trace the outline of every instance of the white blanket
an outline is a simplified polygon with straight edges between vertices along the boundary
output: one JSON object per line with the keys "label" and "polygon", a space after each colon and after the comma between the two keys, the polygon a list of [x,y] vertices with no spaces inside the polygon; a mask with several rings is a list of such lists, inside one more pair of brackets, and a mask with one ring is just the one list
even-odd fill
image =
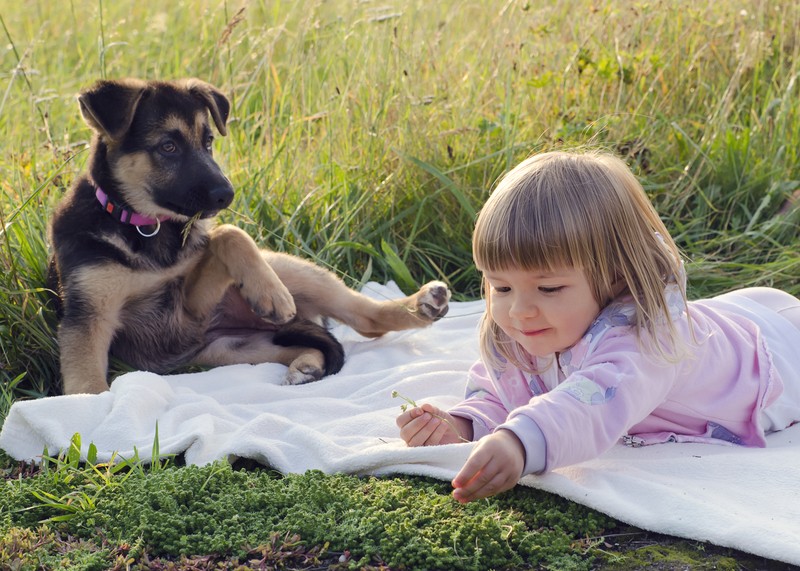
{"label": "white blanket", "polygon": [[[281,386],[285,368],[276,364],[231,366],[200,373],[164,376],[141,372],[120,376],[106,394],[57,397],[14,403],[0,434],[0,446],[18,460],[37,460],[46,446],[51,456],[68,447],[73,433],[81,433],[85,453],[91,441],[98,449],[98,460],[108,460],[114,451],[129,459],[136,448],[142,458],[149,458],[158,425],[160,454],[185,454],[186,463],[203,464],[230,457],[249,457],[285,473],[317,469],[328,473],[425,475],[449,481],[467,458],[472,443],[410,449],[400,440],[394,420],[404,401],[391,396],[393,390],[420,403],[428,401],[445,408],[461,400],[467,370],[477,358],[477,325],[484,302],[453,303],[449,315],[426,330],[391,333],[378,340],[366,340],[342,325],[333,330],[346,348],[347,360],[342,372],[318,382],[300,386]],[[667,444],[634,449],[618,445],[600,458],[542,476],[526,476],[520,483],[549,491],[643,529],[735,548],[780,561],[800,565],[800,424],[769,437],[765,450],[700,444]],[[375,297],[400,297],[397,287],[368,284],[365,292]]]}

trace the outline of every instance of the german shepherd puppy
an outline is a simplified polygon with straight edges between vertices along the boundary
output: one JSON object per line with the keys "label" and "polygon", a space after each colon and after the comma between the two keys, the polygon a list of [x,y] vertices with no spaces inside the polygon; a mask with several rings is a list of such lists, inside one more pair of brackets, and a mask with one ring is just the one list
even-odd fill
{"label": "german shepherd puppy", "polygon": [[260,250],[245,232],[231,225],[214,225],[212,218],[231,203],[235,191],[212,156],[213,135],[208,116],[220,134],[224,136],[230,107],[227,98],[216,88],[195,78],[171,82],[128,80],[98,82],[78,95],[82,117],[95,133],[87,173],[77,179],[58,207],[51,223],[50,287],[58,294],[60,360],[64,394],[98,393],[107,389],[109,353],[137,368],[162,373],[190,364],[212,366],[240,363],[278,362],[288,366],[287,383],[305,383],[339,371],[345,359],[342,347],[323,325],[327,317],[343,322],[369,338],[386,332],[426,326],[447,313],[450,292],[442,282],[430,282],[413,295],[399,300],[376,301],[354,291],[328,271],[291,255]]}

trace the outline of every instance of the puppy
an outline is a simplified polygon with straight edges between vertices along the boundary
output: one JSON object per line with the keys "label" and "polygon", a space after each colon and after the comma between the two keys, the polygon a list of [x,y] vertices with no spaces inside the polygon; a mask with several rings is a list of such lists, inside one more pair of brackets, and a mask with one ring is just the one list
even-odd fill
{"label": "puppy", "polygon": [[324,326],[327,317],[343,322],[367,337],[378,337],[387,332],[427,326],[447,313],[450,292],[442,282],[429,282],[413,295],[399,300],[375,301],[349,288],[332,273],[298,257],[259,249],[247,234],[233,225],[215,225],[212,218],[233,201],[233,187],[212,156],[213,126],[224,137],[230,108],[228,99],[214,86],[194,78],[171,82],[130,80],[97,82],[78,96],[82,116],[94,132],[87,172],[78,178],[57,207],[48,232],[53,253],[49,271],[50,286],[58,295],[60,361],[64,394],[97,393],[108,389],[107,374],[110,353],[137,368],[162,373],[187,365],[213,366],[240,363],[276,362],[288,366],[287,383],[306,383],[340,371],[344,360],[343,348]]}

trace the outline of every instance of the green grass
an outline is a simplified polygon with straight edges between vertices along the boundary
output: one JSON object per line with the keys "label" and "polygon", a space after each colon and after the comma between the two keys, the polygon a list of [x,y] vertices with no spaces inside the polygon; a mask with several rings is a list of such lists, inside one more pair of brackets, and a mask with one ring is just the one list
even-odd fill
{"label": "green grass", "polygon": [[[187,0],[183,2],[34,2],[23,5],[0,1],[0,385],[0,417],[15,399],[43,396],[57,388],[58,369],[52,310],[46,305],[47,221],[54,204],[85,165],[90,132],[80,119],[74,94],[97,79],[130,76],[153,78],[201,77],[229,93],[233,106],[229,137],[217,140],[216,153],[237,189],[237,201],[221,218],[241,226],[265,246],[303,255],[333,269],[351,285],[394,279],[407,289],[433,278],[448,281],[458,300],[478,297],[479,280],[470,260],[470,236],[474,215],[501,174],[531,152],[585,145],[600,146],[625,155],[687,257],[692,298],[750,285],[775,285],[800,296],[800,209],[785,206],[800,187],[800,77],[800,6],[795,2],[592,2],[588,0],[520,1],[255,1]],[[159,545],[146,545],[143,552],[157,554]]]}

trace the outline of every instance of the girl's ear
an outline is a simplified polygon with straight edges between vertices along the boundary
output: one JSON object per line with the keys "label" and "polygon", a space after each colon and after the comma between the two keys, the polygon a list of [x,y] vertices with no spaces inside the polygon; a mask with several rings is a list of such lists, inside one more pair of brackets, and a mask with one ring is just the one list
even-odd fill
{"label": "girl's ear", "polygon": [[617,297],[623,293],[628,289],[627,284],[623,278],[619,277],[612,285],[611,294],[612,292],[612,299]]}

